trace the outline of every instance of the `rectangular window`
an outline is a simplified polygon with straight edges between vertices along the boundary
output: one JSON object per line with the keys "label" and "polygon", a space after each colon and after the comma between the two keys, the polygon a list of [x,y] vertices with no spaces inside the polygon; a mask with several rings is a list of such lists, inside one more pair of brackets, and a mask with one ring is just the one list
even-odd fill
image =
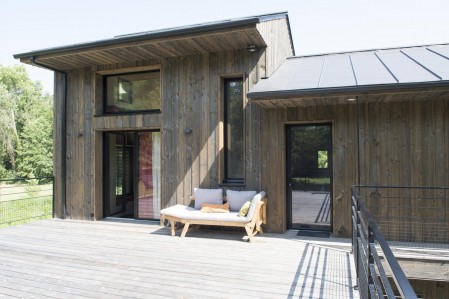
{"label": "rectangular window", "polygon": [[244,122],[243,99],[243,79],[225,79],[224,102],[224,158],[225,172],[224,183],[243,183],[244,179]]}
{"label": "rectangular window", "polygon": [[104,82],[105,86],[105,113],[122,113],[140,111],[159,111],[161,106],[160,81],[160,70],[156,71],[113,75],[105,76]]}

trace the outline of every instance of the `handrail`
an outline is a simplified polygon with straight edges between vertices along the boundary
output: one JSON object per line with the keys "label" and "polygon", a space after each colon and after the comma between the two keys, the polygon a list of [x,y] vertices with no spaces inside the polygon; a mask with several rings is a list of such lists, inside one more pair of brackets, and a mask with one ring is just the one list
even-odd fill
{"label": "handrail", "polygon": [[[377,224],[365,204],[360,195],[357,193],[356,188],[377,188],[380,186],[352,186],[352,193],[353,195],[351,200],[353,219],[353,235],[353,249],[354,257],[357,269],[357,277],[360,285],[366,286],[361,293],[361,298],[376,297],[396,298],[392,288],[384,270],[376,249],[374,242],[378,243],[381,250],[386,261],[386,265],[390,270],[396,286],[402,298],[411,299],[417,298],[416,294],[394,255],[390,247],[379,229]],[[368,236],[368,240],[365,240],[364,234]],[[363,249],[361,253],[358,247]],[[360,273],[362,267],[364,273]],[[359,268],[359,263],[363,264]],[[380,286],[381,281],[383,288]],[[380,275],[380,283],[378,278]]]}
{"label": "handrail", "polygon": [[34,180],[34,179],[38,180],[43,179],[52,179],[55,177],[51,176],[44,176],[40,177],[32,177],[30,178],[26,177],[22,178],[6,179],[0,179],[0,182],[18,181]]}
{"label": "handrail", "polygon": [[388,244],[381,233],[377,225],[372,216],[369,212],[364,202],[359,200],[358,204],[363,211],[367,220],[369,227],[375,239],[379,245],[385,258],[387,262],[386,264],[390,269],[393,278],[400,293],[403,298],[417,298],[417,297],[411,285],[390,248]]}
{"label": "handrail", "polygon": [[351,189],[354,191],[355,188],[371,188],[382,189],[386,188],[391,189],[410,189],[429,190],[447,190],[448,188],[449,187],[437,186],[391,186],[371,185],[353,185]]}

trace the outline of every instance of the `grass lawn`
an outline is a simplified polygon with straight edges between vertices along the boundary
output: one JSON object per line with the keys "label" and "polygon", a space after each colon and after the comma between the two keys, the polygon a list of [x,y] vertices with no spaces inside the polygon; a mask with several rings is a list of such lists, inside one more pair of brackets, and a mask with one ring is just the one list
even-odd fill
{"label": "grass lawn", "polygon": [[25,223],[35,220],[51,218],[52,216],[52,197],[53,189],[52,184],[42,185],[12,185],[2,184],[0,187],[0,227],[3,227]]}

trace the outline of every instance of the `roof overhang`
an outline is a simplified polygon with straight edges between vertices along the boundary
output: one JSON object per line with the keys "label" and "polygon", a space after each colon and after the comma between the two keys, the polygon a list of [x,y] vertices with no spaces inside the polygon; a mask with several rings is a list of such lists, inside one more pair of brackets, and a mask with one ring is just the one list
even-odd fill
{"label": "roof overhang", "polygon": [[[282,108],[312,106],[334,104],[343,104],[352,103],[347,99],[354,99],[356,96],[369,99],[381,98],[388,95],[390,99],[398,99],[403,100],[406,98],[410,99],[414,98],[417,99],[428,98],[424,95],[433,95],[432,98],[436,95],[437,98],[443,96],[449,99],[449,81],[438,81],[436,82],[428,82],[409,84],[388,84],[368,86],[358,86],[326,88],[320,88],[304,90],[291,90],[267,92],[249,92],[247,95],[251,102],[259,105],[264,108]],[[413,94],[416,96],[404,96],[407,94]]]}
{"label": "roof overhang", "polygon": [[331,97],[348,97],[360,95],[365,95],[419,92],[431,92],[449,89],[449,44],[442,44],[399,48],[360,51],[352,52],[324,54],[289,58],[268,78],[261,80],[251,89],[247,95],[252,101],[266,107],[284,107],[286,103],[295,103],[300,106],[305,102],[300,99]]}
{"label": "roof overhang", "polygon": [[398,92],[414,90],[423,90],[432,88],[442,88],[449,89],[449,80],[444,81],[426,82],[394,84],[385,84],[361,86],[348,86],[323,88],[288,90],[267,91],[259,92],[248,92],[247,97],[254,101],[262,101],[265,99],[288,98],[297,97],[316,97],[349,95],[372,94]]}
{"label": "roof overhang", "polygon": [[13,57],[24,63],[33,64],[33,59],[38,65],[61,71],[89,66],[131,62],[208,53],[239,49],[246,49],[250,44],[260,48],[267,46],[256,26],[258,23],[280,18],[287,18],[286,12],[267,15],[222,21],[189,26],[119,36],[109,39],[40,50],[17,54]]}

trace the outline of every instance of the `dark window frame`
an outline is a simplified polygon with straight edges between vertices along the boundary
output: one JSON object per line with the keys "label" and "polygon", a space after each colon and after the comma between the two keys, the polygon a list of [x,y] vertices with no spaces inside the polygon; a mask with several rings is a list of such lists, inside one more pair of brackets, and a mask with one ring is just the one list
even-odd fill
{"label": "dark window frame", "polygon": [[107,79],[111,77],[116,77],[126,75],[131,75],[149,73],[159,73],[160,85],[162,85],[161,69],[150,70],[133,72],[114,73],[114,74],[103,75],[103,100],[102,98],[103,104],[103,115],[123,115],[130,114],[153,113],[160,113],[162,106],[162,86],[160,86],[160,108],[156,109],[130,110],[125,111],[109,112],[107,110],[108,87],[107,83]]}
{"label": "dark window frame", "polygon": [[[242,108],[243,104],[244,93],[243,91],[244,81],[242,77],[232,77],[230,78],[225,78],[223,82],[223,87],[224,91],[223,98],[223,108],[224,106],[223,120],[224,128],[223,126],[224,139],[223,137],[224,147],[223,145],[224,153],[224,177],[222,181],[223,184],[235,184],[237,185],[244,184],[245,178],[245,168],[243,164],[243,178],[237,178],[229,177],[228,160],[229,159],[228,154],[228,123],[229,119],[228,102],[229,98],[228,97],[228,82],[237,82],[237,81],[242,83]],[[245,152],[245,143],[244,132],[243,135],[243,146],[242,151],[243,149],[242,155],[244,158]],[[244,113],[242,113],[242,119],[243,127],[245,122],[244,117]]]}

